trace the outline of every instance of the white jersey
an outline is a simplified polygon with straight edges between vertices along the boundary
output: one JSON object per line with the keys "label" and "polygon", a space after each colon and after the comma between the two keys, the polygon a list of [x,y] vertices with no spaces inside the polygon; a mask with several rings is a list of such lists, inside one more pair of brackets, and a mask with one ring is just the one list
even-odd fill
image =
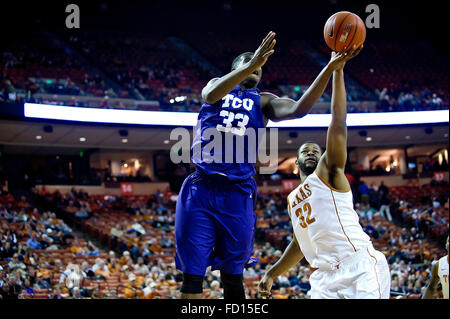
{"label": "white jersey", "polygon": [[449,270],[448,255],[439,259],[438,264],[438,275],[441,283],[442,289],[442,291],[444,299],[449,299],[449,285],[448,280]]}
{"label": "white jersey", "polygon": [[343,260],[358,251],[372,246],[369,236],[366,234],[359,223],[359,217],[353,207],[353,198],[351,190],[347,191],[340,191],[333,188],[314,172],[307,177],[304,182],[291,192],[288,197],[288,208],[294,232],[301,250],[311,267],[320,268],[328,264],[338,264]]}

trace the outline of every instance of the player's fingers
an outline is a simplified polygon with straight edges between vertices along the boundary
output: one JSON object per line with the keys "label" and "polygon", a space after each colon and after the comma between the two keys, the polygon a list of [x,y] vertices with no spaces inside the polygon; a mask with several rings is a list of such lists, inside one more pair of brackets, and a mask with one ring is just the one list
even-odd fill
{"label": "player's fingers", "polygon": [[335,60],[341,60],[345,57],[345,53],[344,53],[339,52],[335,54],[334,57]]}
{"label": "player's fingers", "polygon": [[274,40],[270,43],[270,46],[266,49],[268,50],[272,50],[274,47],[276,43],[276,39],[272,39]]}
{"label": "player's fingers", "polygon": [[263,44],[273,32],[274,31],[270,31],[262,41]]}
{"label": "player's fingers", "polygon": [[274,32],[270,31],[262,41],[260,47],[263,47],[267,40],[272,34]]}
{"label": "player's fingers", "polygon": [[263,59],[264,58],[268,57],[274,53],[274,50],[271,50],[267,52],[263,55]]}
{"label": "player's fingers", "polygon": [[353,56],[357,56],[361,51],[363,49],[363,45],[360,45],[356,50],[353,55]]}
{"label": "player's fingers", "polygon": [[271,32],[268,37],[268,38],[264,40],[262,44],[262,48],[267,48],[267,47],[271,42],[274,38],[276,34],[275,33],[271,31]]}

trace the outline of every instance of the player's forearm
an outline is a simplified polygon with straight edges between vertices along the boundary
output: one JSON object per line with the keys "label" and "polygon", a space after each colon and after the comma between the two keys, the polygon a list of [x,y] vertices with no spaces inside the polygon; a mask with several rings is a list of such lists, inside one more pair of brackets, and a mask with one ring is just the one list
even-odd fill
{"label": "player's forearm", "polygon": [[243,67],[236,69],[225,75],[220,78],[216,81],[210,86],[204,89],[202,96],[205,101],[210,104],[214,104],[221,99],[240,83],[247,78],[250,74],[257,69],[250,63],[246,63]]}
{"label": "player's forearm", "polygon": [[434,294],[434,289],[431,287],[426,287],[425,290],[424,295],[423,293],[422,299],[432,299],[432,298]]}
{"label": "player's forearm", "polygon": [[303,259],[304,255],[301,250],[297,242],[294,239],[288,246],[281,257],[270,269],[267,273],[268,277],[275,278],[288,271]]}
{"label": "player's forearm", "polygon": [[346,94],[344,76],[343,69],[337,70],[333,72],[332,92],[331,107],[332,121],[336,123],[340,123],[345,126],[346,124],[347,109],[346,98]]}
{"label": "player's forearm", "polygon": [[293,112],[296,118],[305,116],[311,109],[318,100],[323,94],[326,88],[333,73],[333,71],[329,65],[326,65],[322,70],[311,85],[298,101],[295,102],[293,106]]}

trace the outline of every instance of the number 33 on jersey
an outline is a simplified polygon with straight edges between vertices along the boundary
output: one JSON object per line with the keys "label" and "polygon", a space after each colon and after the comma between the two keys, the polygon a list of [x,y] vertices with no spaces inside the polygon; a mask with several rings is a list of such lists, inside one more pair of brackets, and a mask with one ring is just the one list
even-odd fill
{"label": "number 33 on jersey", "polygon": [[255,98],[259,98],[259,95],[255,92],[249,92],[245,95],[248,95],[252,98],[246,97],[241,98],[233,92],[228,94],[222,98],[222,109],[219,114],[223,119],[221,123],[217,124],[216,129],[219,131],[227,133],[229,132],[240,136],[244,135],[252,113],[255,103]]}

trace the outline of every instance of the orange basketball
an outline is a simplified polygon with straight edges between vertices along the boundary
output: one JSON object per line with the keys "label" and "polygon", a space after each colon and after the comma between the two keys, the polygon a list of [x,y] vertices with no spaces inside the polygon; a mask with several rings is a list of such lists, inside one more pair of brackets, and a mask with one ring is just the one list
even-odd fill
{"label": "orange basketball", "polygon": [[342,11],[334,14],[328,19],[324,27],[324,39],[330,49],[337,52],[346,52],[350,51],[353,45],[359,46],[364,43],[366,35],[366,30],[363,20],[357,15],[347,11]]}

